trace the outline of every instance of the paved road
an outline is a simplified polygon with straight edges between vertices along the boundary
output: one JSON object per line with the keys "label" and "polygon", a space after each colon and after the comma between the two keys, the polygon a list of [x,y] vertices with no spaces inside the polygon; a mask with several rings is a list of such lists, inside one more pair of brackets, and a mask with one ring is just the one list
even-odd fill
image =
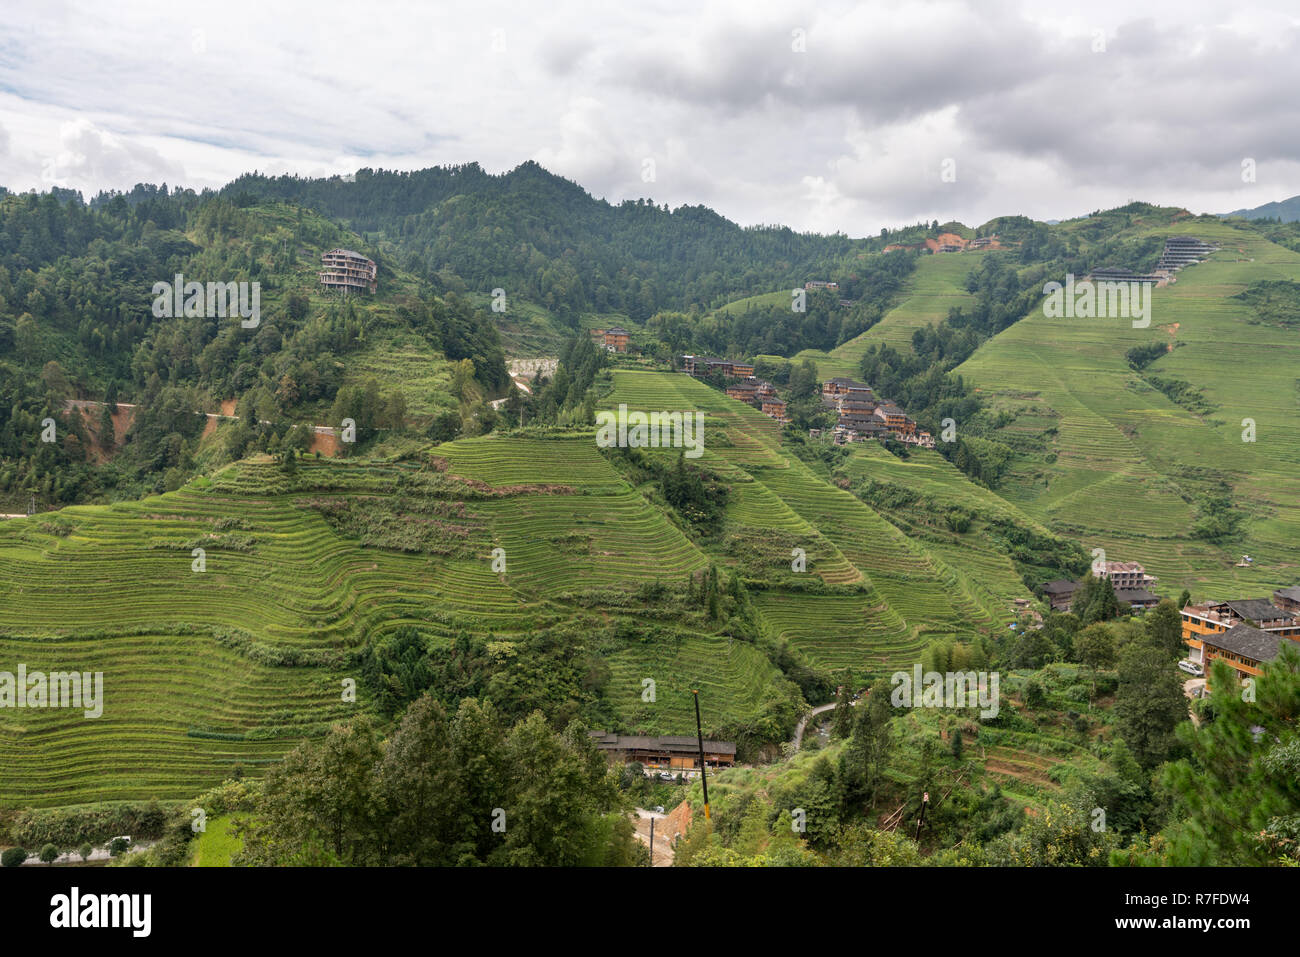
{"label": "paved road", "polygon": [[794,737],[791,743],[795,752],[800,748],[803,735],[808,722],[817,716],[832,710],[836,707],[836,703],[832,702],[813,709],[799,721],[796,727]]}
{"label": "paved road", "polygon": [[[82,863],[79,852],[65,851],[55,859],[54,864],[75,864]],[[110,860],[112,856],[107,846],[93,848],[87,861],[103,861]],[[140,841],[132,844],[122,856],[125,856],[146,850],[155,845],[157,841]],[[31,851],[22,866],[30,866],[43,867],[48,866],[41,862],[38,853]]]}

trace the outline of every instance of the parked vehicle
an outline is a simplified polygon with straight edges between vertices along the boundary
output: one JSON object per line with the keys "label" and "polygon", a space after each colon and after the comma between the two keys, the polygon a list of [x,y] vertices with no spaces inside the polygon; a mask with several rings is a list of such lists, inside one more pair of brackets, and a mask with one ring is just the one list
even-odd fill
{"label": "parked vehicle", "polygon": [[1201,665],[1188,659],[1179,660],[1178,667],[1185,672],[1194,676],[1199,677],[1204,676],[1204,670]]}

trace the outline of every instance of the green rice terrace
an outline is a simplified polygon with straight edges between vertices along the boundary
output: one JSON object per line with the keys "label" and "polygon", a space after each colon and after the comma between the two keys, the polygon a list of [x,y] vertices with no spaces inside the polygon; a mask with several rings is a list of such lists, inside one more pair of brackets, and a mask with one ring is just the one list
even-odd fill
{"label": "green rice terrace", "polygon": [[[0,522],[0,670],[103,672],[103,717],[85,721],[79,709],[0,709],[0,809],[190,797],[231,778],[259,775],[295,746],[360,713],[390,724],[405,688],[400,649],[415,636],[425,669],[445,669],[415,690],[541,709],[558,723],[577,714],[621,733],[682,734],[694,731],[693,688],[700,691],[705,734],[738,742],[748,759],[774,757],[810,702],[913,665],[934,642],[1001,638],[1040,585],[1100,546],[1111,560],[1141,561],[1170,598],[1186,587],[1198,598],[1258,595],[1298,580],[1294,543],[1300,530],[1300,438],[1296,432],[1300,341],[1268,284],[1300,279],[1300,255],[1243,226],[1146,212],[1122,236],[1152,248],[1179,231],[1219,244],[1217,253],[1155,289],[1150,327],[1134,329],[1128,319],[1051,320],[1035,309],[951,362],[984,405],[981,442],[1005,446],[1011,462],[998,481],[980,485],[935,449],[801,442],[772,418],[690,376],[663,370],[667,343],[650,343],[654,323],[593,311],[571,324],[524,299],[499,331],[511,349],[539,353],[588,328],[626,324],[643,353],[591,364],[580,401],[514,430],[513,414],[455,441],[433,442],[441,415],[465,425],[504,384],[472,380],[474,363],[448,359],[475,346],[481,368],[506,372],[494,338],[452,294],[426,311],[412,275],[391,269],[384,294],[355,306],[311,293],[318,250],[350,234],[275,203],[250,212],[247,229],[280,247],[267,305],[287,313],[295,291],[303,362],[325,328],[349,330],[334,362],[340,386],[396,392],[395,428],[355,456],[277,456],[275,445],[226,447],[240,427],[229,420],[193,437],[193,462],[138,490],[176,490],[112,504],[79,504]],[[873,345],[908,353],[915,333],[980,303],[971,274],[1007,251],[921,256],[869,329],[828,351],[804,350],[820,378],[858,376]],[[719,494],[706,522],[669,501],[664,482],[682,456],[680,448],[601,449],[585,414],[595,409],[703,413],[702,456],[689,460]],[[1051,796],[1073,767],[1091,766],[1081,740],[1004,724],[980,733],[981,773],[1026,807]],[[334,411],[323,395],[279,411],[268,364],[254,405],[316,423]],[[782,304],[788,291],[734,299],[713,313],[724,318]],[[916,714],[903,722],[911,734],[952,731]],[[1042,284],[1040,264],[1015,267],[1014,280]],[[1075,676],[1063,676],[1059,706],[1073,709]],[[206,384],[215,399],[240,392],[219,376]],[[1087,231],[1087,218],[1056,227],[1063,236]],[[737,768],[718,787],[752,774]]]}
{"label": "green rice terrace", "polygon": [[[1036,309],[988,341],[955,370],[1004,422],[992,436],[1011,448],[1012,467],[984,506],[1012,509],[1014,517],[1117,559],[1139,561],[1175,596],[1184,586],[1195,594],[1264,593],[1300,577],[1293,546],[1300,531],[1300,377],[1300,342],[1293,324],[1259,321],[1246,292],[1259,283],[1300,280],[1300,255],[1243,226],[1171,211],[1169,217],[1137,218],[1123,235],[1137,242],[1186,233],[1220,247],[1207,261],[1180,270],[1171,283],[1153,289],[1150,326],[1136,329],[1127,318],[1051,319]],[[979,262],[1000,252],[923,256],[894,308],[869,330],[829,352],[805,351],[794,358],[814,360],[820,377],[855,376],[866,347],[879,343],[909,352],[911,333],[974,301],[964,282]],[[1197,530],[1224,489],[1236,525],[1225,535]],[[934,491],[941,501],[956,502],[979,488],[956,477]],[[1146,367],[1135,370],[1126,356],[1132,348],[1154,345],[1168,349]],[[877,463],[910,483],[926,472],[874,452]],[[1085,232],[1095,221],[1086,218],[1056,227],[1065,234]],[[1242,441],[1247,419],[1254,423],[1253,441]],[[1243,553],[1253,558],[1251,567],[1237,567]],[[1039,276],[1042,270],[1030,265],[1021,274]]]}
{"label": "green rice terrace", "polygon": [[[1010,503],[1043,524],[1113,558],[1140,561],[1174,593],[1185,586],[1195,593],[1258,593],[1294,582],[1298,574],[1294,544],[1300,531],[1300,438],[1296,428],[1300,342],[1293,329],[1256,322],[1249,306],[1235,297],[1257,281],[1300,278],[1300,255],[1234,225],[1202,221],[1150,230],[1159,237],[1183,231],[1221,246],[1208,261],[1179,271],[1174,283],[1154,289],[1149,328],[1133,328],[1129,319],[1060,320],[1034,312],[987,343],[957,371],[975,383],[994,409],[1011,415],[1000,436],[1018,452],[1011,474],[998,491]],[[1224,485],[1240,527],[1218,540],[1195,533],[1209,496]],[[1161,342],[1170,350],[1138,372],[1125,359],[1129,349]],[[1177,402],[1159,385],[1183,382],[1201,400]],[[1252,568],[1235,567],[1243,552],[1255,559]],[[1254,423],[1254,441],[1242,441],[1249,419]]]}
{"label": "green rice terrace", "polygon": [[[0,804],[46,806],[134,798],[180,799],[239,772],[255,775],[297,742],[374,703],[367,685],[357,681],[356,702],[344,700],[352,653],[409,625],[437,645],[463,632],[510,643],[530,633],[573,628],[585,634],[610,671],[603,693],[613,721],[631,730],[678,734],[694,724],[690,689],[701,689],[708,731],[737,733],[774,706],[775,667],[765,650],[679,601],[687,580],[712,566],[736,571],[745,582],[763,633],[819,667],[869,673],[912,662],[930,639],[998,632],[1011,616],[1011,599],[1029,596],[1008,558],[987,542],[972,548],[910,536],[848,488],[782,450],[774,421],[681,374],[617,370],[602,404],[654,410],[701,409],[706,415],[703,466],[726,478],[732,488],[721,534],[703,541],[666,508],[651,484],[635,484],[589,432],[468,438],[385,459],[305,459],[292,475],[267,455],[246,459],[172,492],[132,503],[75,507],[0,524],[0,574],[9,585],[0,604],[0,661],[24,661],[30,671],[73,669],[104,673],[104,716],[91,722],[66,709],[0,713]],[[969,483],[938,456],[905,463],[863,448],[844,469],[853,480],[906,481],[955,491],[980,508],[1015,509]],[[805,575],[790,570],[794,547],[808,555]],[[647,676],[658,685],[655,702],[641,699]],[[491,568],[497,548],[504,550],[505,572]],[[676,449],[648,452],[675,461]]]}

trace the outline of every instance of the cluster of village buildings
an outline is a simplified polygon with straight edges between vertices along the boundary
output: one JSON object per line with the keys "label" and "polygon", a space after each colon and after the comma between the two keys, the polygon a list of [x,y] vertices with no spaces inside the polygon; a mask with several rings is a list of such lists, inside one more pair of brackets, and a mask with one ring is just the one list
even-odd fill
{"label": "cluster of village buildings", "polygon": [[[873,439],[893,439],[909,445],[934,449],[935,441],[929,432],[918,428],[916,422],[900,407],[886,399],[878,399],[869,385],[838,376],[822,384],[822,406],[837,414],[838,420],[831,433],[836,444]],[[786,406],[771,383],[754,376],[754,366],[742,362],[683,354],[681,358],[683,372],[696,377],[716,375],[739,380],[726,385],[726,395],[751,405],[782,424],[787,423]],[[810,429],[810,437],[817,438],[823,436],[823,429]]]}
{"label": "cluster of village buildings", "polygon": [[726,395],[751,405],[782,424],[787,422],[785,401],[780,399],[774,386],[770,383],[754,376],[754,367],[750,364],[737,361],[683,354],[681,358],[683,372],[696,378],[720,374],[723,378],[740,380],[726,385]]}
{"label": "cluster of village buildings", "polygon": [[[1214,660],[1222,659],[1243,678],[1261,675],[1263,663],[1278,657],[1284,640],[1300,642],[1300,585],[1275,590],[1271,597],[1191,602],[1181,609],[1182,636],[1189,649],[1189,659],[1202,666],[1206,673]],[[1137,612],[1153,607],[1161,600],[1149,590],[1156,580],[1137,562],[1108,562],[1099,570],[1099,577],[1109,579],[1119,601]],[[1044,593],[1053,611],[1068,611],[1075,592],[1082,587],[1082,582],[1058,580],[1044,585]]]}
{"label": "cluster of village buildings", "polygon": [[[894,439],[908,445],[935,448],[932,434],[918,428],[916,422],[900,407],[886,399],[877,399],[869,385],[838,376],[822,384],[822,406],[837,414],[838,420],[831,433],[836,444],[873,439]],[[683,371],[690,375],[700,377],[717,374],[737,381],[726,385],[726,395],[751,405],[782,424],[787,424],[786,405],[771,383],[754,376],[752,365],[738,361],[683,355],[681,359]],[[817,438],[823,436],[823,429],[810,429],[810,437]]]}
{"label": "cluster of village buildings", "polygon": [[[875,439],[894,439],[905,444],[929,448],[935,448],[935,441],[929,432],[919,429],[915,421],[901,408],[887,399],[878,399],[870,386],[848,378],[838,377],[825,382],[822,389],[822,403],[824,408],[837,413],[838,421],[833,430],[834,442],[838,444]],[[811,429],[810,437],[820,437],[823,430]]]}
{"label": "cluster of village buildings", "polygon": [[1188,658],[1202,665],[1208,675],[1210,662],[1221,658],[1243,678],[1261,675],[1263,663],[1277,659],[1284,641],[1300,642],[1300,585],[1274,591],[1272,597],[1223,601],[1206,601],[1185,606],[1181,611],[1183,637],[1190,650]]}
{"label": "cluster of village buildings", "polygon": [[[1133,611],[1141,611],[1155,606],[1161,599],[1149,590],[1157,582],[1157,577],[1147,574],[1140,563],[1132,562],[1108,561],[1097,569],[1098,577],[1109,580],[1120,604],[1128,604]],[[1076,591],[1083,587],[1083,581],[1056,580],[1045,584],[1043,591],[1053,611],[1068,611]]]}

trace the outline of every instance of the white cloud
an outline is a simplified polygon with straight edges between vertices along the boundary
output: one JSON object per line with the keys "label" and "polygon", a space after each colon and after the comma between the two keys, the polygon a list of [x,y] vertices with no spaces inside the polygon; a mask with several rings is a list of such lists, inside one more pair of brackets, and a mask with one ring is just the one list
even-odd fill
{"label": "white cloud", "polygon": [[[87,0],[69,0],[44,9],[17,8],[0,23],[0,127],[8,132],[8,150],[0,140],[0,183],[18,189],[68,185],[91,192],[149,181],[216,187],[247,170],[329,174],[371,165],[402,169],[475,161],[496,172],[531,158],[613,202],[644,195],[672,205],[703,203],[742,223],[772,222],[860,235],[921,218],[972,222],[1010,212],[1055,218],[1140,198],[1215,212],[1300,194],[1300,20],[1284,1],[1246,7],[1216,0],[1150,4],[1105,0],[1090,4],[899,0],[886,3],[654,2],[622,7],[582,1],[555,8],[461,0],[429,7],[375,0],[358,15],[355,5],[224,0],[187,6],[147,0],[111,11]],[[1255,185],[1240,182],[1240,160],[1248,155],[1259,162]],[[957,181],[942,182],[938,163],[956,160]],[[1106,37],[1105,53],[1091,51],[1097,30]],[[794,30],[803,31],[804,53],[791,48]],[[646,158],[655,162],[654,182],[642,178]]]}

